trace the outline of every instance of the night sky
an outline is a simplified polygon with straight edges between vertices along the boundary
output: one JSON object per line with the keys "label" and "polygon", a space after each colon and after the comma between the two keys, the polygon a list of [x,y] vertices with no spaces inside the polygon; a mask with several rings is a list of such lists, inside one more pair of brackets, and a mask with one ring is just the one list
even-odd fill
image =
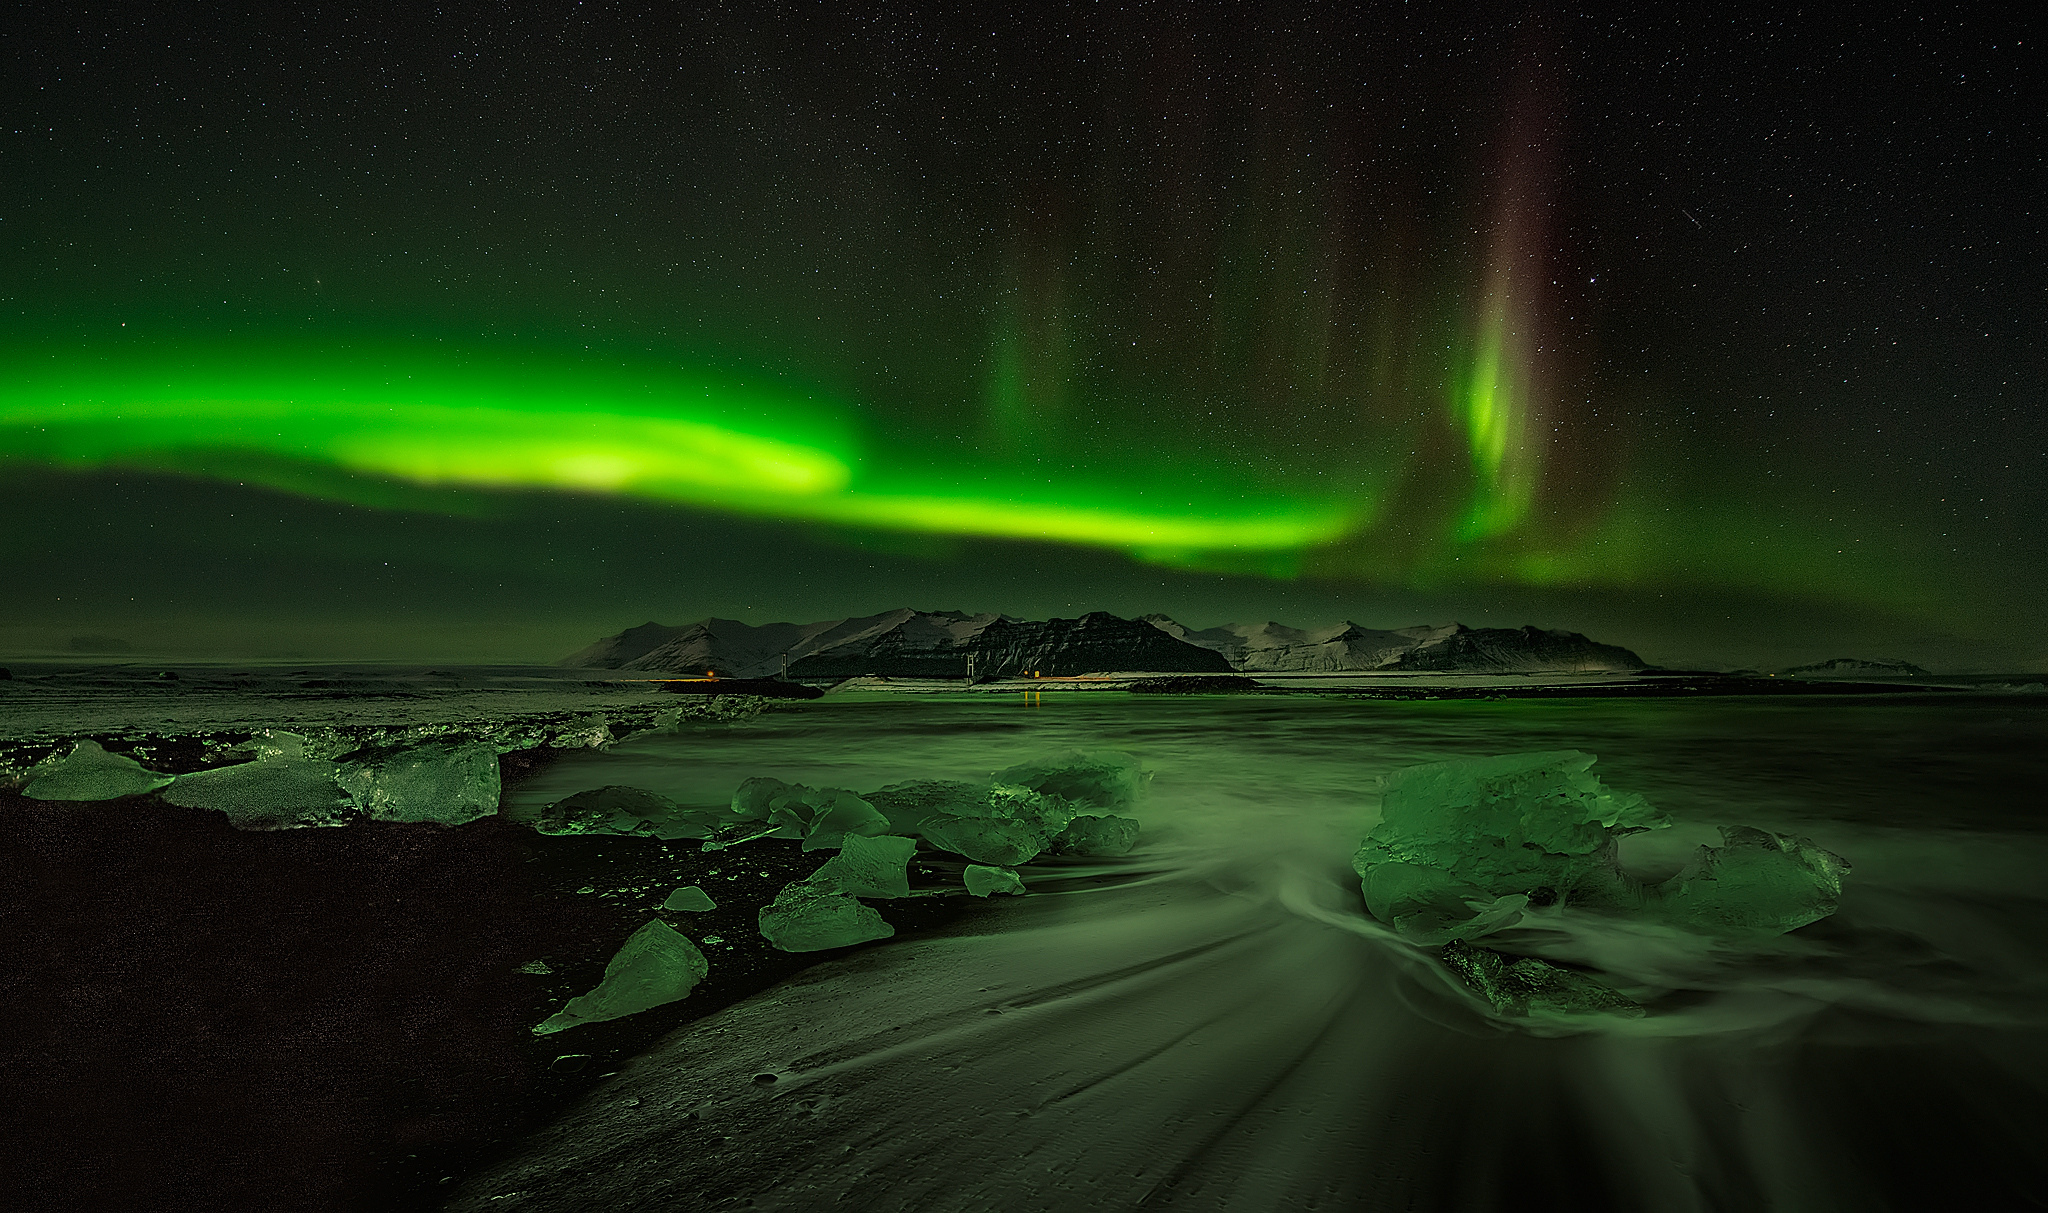
{"label": "night sky", "polygon": [[1043,616],[1164,610],[1196,627],[1234,620],[1563,626],[1673,664],[1776,665],[1852,654],[1984,670],[2048,666],[2047,290],[2040,54],[2031,30],[1932,5],[1891,16],[1467,5],[628,6],[584,0],[504,6],[46,5],[13,14],[0,55],[0,519],[8,568],[0,653],[30,656],[97,634],[170,656],[542,661],[645,619],[819,620],[907,606]]}

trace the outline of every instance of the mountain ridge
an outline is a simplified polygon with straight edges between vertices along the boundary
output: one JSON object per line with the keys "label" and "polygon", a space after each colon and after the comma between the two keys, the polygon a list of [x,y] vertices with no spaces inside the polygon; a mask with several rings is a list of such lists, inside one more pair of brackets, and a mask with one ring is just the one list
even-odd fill
{"label": "mountain ridge", "polygon": [[812,622],[753,625],[714,617],[675,627],[650,621],[594,642],[557,662],[563,666],[733,677],[843,678],[864,675],[937,678],[998,677],[1035,673],[1055,676],[1112,671],[1188,673],[1391,672],[1637,672],[1650,667],[1632,651],[1592,640],[1580,633],[1536,628],[1470,628],[1457,623],[1388,630],[1366,628],[1349,621],[1306,631],[1273,621],[1192,630],[1161,613],[1126,619],[1099,610],[1075,618],[1032,621],[994,613],[925,612],[906,607],[867,616]]}

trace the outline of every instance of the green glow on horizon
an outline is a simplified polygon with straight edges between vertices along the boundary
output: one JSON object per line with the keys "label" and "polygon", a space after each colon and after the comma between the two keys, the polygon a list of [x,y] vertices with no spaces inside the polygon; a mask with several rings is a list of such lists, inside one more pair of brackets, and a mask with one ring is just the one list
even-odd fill
{"label": "green glow on horizon", "polygon": [[[653,381],[561,365],[470,364],[385,349],[370,354],[202,349],[179,360],[148,359],[16,373],[0,392],[0,454],[70,467],[138,466],[382,504],[373,484],[351,485],[350,474],[429,486],[564,490],[627,495],[762,516],[882,529],[1104,546],[1170,564],[1212,550],[1291,550],[1332,542],[1357,528],[1367,511],[1361,503],[1254,498],[1228,484],[1177,494],[1171,507],[1111,474],[1026,482],[995,467],[916,474],[863,462],[843,426],[830,425],[815,403],[687,377]],[[297,470],[321,466],[346,475],[322,478]]]}

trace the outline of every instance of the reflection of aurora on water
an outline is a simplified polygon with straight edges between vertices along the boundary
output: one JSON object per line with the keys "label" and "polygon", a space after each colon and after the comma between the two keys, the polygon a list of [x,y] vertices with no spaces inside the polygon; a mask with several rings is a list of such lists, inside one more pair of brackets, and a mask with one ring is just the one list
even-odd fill
{"label": "reflection of aurora on water", "polygon": [[[1227,1211],[1319,1208],[1850,1209],[2011,1205],[2031,1182],[2048,1116],[2039,871],[2048,854],[2036,828],[1995,808],[1999,778],[1962,766],[1948,783],[1897,778],[1918,762],[1907,736],[1998,749],[2039,728],[1972,707],[1865,706],[1838,720],[1807,711],[1688,703],[1556,706],[1186,703],[1153,708],[1064,703],[1017,720],[1006,705],[827,702],[804,720],[730,742],[644,743],[549,775],[555,789],[621,778],[699,797],[743,767],[861,785],[909,771],[952,775],[1042,747],[1097,740],[1139,751],[1157,771],[1140,852],[1096,872],[1027,871],[1043,891],[947,937],[911,939],[835,961],[668,1038],[497,1170],[475,1179],[453,1208],[627,1209],[748,1200],[757,1208],[1041,1210],[1156,1207]],[[1597,745],[1695,835],[1710,821],[1754,820],[1816,836],[1857,863],[1839,915],[1790,935],[1740,945],[1590,916],[1488,941],[1570,955],[1649,1001],[1650,1015],[1533,1023],[1499,1019],[1432,960],[1363,913],[1347,858],[1373,809],[1355,790],[1374,770],[1510,739]]]}

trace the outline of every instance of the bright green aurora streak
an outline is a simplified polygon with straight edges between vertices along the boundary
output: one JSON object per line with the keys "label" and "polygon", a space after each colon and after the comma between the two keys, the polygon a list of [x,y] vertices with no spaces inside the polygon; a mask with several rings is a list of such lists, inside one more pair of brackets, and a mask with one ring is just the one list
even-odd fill
{"label": "bright green aurora streak", "polygon": [[129,466],[256,483],[314,495],[383,503],[380,478],[416,484],[616,493],[758,515],[871,528],[1092,544],[1174,564],[1208,551],[1288,551],[1328,543],[1355,529],[1368,513],[1364,500],[1285,501],[1243,485],[1176,486],[1176,508],[1164,508],[1142,486],[1079,478],[1048,486],[993,467],[915,473],[860,456],[847,409],[703,376],[596,369],[575,360],[438,356],[402,347],[331,349],[214,345],[118,363],[18,359],[0,394],[0,424],[9,456],[65,467]]}

